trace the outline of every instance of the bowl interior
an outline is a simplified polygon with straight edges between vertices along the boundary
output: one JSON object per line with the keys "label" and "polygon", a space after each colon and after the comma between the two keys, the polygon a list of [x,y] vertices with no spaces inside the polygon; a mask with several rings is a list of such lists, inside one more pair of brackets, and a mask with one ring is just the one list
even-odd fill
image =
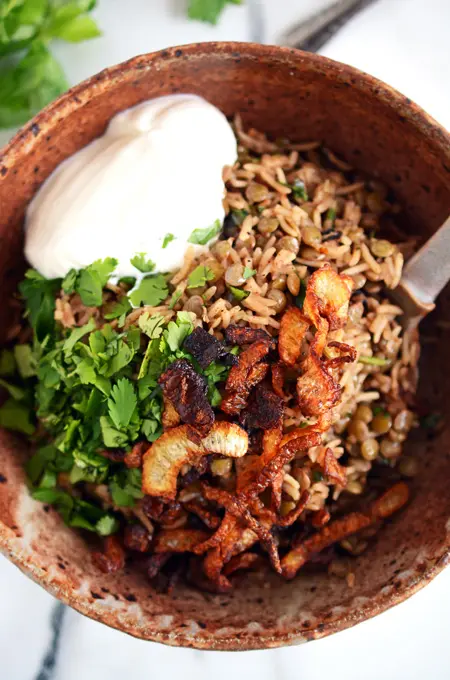
{"label": "bowl interior", "polygon": [[[206,44],[180,48],[138,58],[100,74],[66,94],[19,133],[0,158],[0,277],[5,298],[11,294],[23,268],[21,228],[25,207],[41,183],[60,162],[102,133],[112,115],[145,99],[175,92],[192,92],[202,95],[230,116],[240,111],[245,123],[277,137],[288,137],[296,142],[319,139],[359,169],[388,183],[405,207],[410,231],[424,240],[440,225],[450,211],[450,143],[447,134],[410,102],[377,81],[354,70],[316,56],[279,48],[232,44]],[[356,585],[350,590],[345,581],[306,571],[289,584],[275,576],[242,575],[233,594],[214,595],[179,585],[171,595],[154,593],[145,578],[133,571],[107,576],[99,573],[92,563],[85,540],[63,526],[54,511],[29,499],[21,466],[28,450],[23,440],[1,431],[0,437],[0,547],[16,564],[57,596],[88,615],[140,637],[178,645],[215,649],[245,649],[277,646],[318,637],[361,621],[404,599],[433,576],[447,562],[450,497],[446,488],[450,470],[447,430],[430,440],[418,432],[408,444],[409,451],[421,458],[421,472],[413,483],[414,500],[395,520],[388,524],[368,552],[355,560]],[[420,404],[427,410],[439,410],[445,417],[450,405],[450,386],[442,378],[449,365],[445,324],[450,298],[444,293],[432,318],[423,326],[424,343],[421,364]],[[0,327],[5,335],[9,321],[3,309]]]}

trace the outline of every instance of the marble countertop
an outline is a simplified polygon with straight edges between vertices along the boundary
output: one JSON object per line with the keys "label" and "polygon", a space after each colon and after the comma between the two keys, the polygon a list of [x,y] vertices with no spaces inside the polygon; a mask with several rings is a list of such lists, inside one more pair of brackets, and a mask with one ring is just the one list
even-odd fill
{"label": "marble countertop", "polygon": [[[136,640],[85,618],[62,605],[24,576],[5,559],[0,557],[0,679],[5,680],[123,680],[143,680],[160,674],[170,678],[180,675],[185,680],[257,678],[261,680],[322,680],[332,675],[335,680],[421,680],[425,677],[441,680],[450,679],[450,648],[446,633],[450,628],[450,569],[411,599],[378,617],[337,635],[302,646],[264,652],[216,653],[175,649]],[[419,103],[443,125],[450,129],[450,43],[448,39],[450,20],[450,1],[445,0],[379,0],[348,24],[323,47],[322,53],[360,68],[388,82]],[[103,37],[89,44],[56,46],[56,52],[73,84],[103,68],[135,55],[172,45],[203,40],[253,40],[270,43],[278,43],[284,31],[301,18],[330,4],[330,0],[246,0],[243,7],[229,6],[217,28],[186,21],[183,12],[186,0],[100,0],[96,14],[104,33]],[[6,142],[12,133],[0,133],[0,145]]]}

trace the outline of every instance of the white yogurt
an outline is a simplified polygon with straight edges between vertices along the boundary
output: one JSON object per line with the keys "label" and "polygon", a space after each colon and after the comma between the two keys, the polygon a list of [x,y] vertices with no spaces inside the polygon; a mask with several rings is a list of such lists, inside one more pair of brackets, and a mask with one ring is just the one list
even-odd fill
{"label": "white yogurt", "polygon": [[[155,272],[171,271],[181,266],[192,231],[212,226],[217,219],[223,220],[224,184],[222,178],[223,166],[234,164],[237,154],[235,136],[225,117],[216,107],[199,97],[188,94],[167,96],[144,102],[115,116],[102,136],[62,163],[45,182],[31,203],[27,212],[25,253],[28,261],[46,278],[63,277],[71,268],[80,269],[99,259],[114,257],[120,262],[115,273],[119,276],[136,276],[138,272],[129,262],[136,253],[145,253],[156,265]],[[163,249],[166,234],[173,234],[175,238]],[[198,253],[206,247],[195,245]]]}

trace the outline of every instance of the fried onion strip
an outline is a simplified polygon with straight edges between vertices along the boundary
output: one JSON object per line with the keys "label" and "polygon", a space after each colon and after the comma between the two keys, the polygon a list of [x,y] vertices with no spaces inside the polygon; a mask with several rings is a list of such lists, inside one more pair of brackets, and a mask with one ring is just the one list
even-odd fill
{"label": "fried onion strip", "polygon": [[284,556],[281,563],[283,576],[288,579],[292,579],[303,565],[315,554],[353,534],[375,523],[381,519],[385,519],[402,508],[407,502],[409,498],[409,488],[404,482],[399,482],[386,491],[383,495],[371,504],[367,512],[353,512],[342,518],[337,519],[331,522],[318,532],[305,540]]}

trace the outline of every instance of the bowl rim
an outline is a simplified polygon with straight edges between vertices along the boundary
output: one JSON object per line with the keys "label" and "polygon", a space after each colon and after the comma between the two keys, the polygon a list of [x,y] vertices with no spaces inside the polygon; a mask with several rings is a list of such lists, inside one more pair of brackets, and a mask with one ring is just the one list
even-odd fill
{"label": "bowl rim", "polygon": [[[151,53],[139,55],[106,69],[74,86],[42,110],[20,129],[6,146],[0,150],[0,169],[7,172],[0,172],[0,181],[17,162],[40,142],[39,135],[56,124],[63,123],[66,116],[85,105],[94,96],[144,70],[150,70],[162,62],[170,62],[181,57],[195,59],[213,55],[226,58],[242,56],[255,59],[271,59],[283,64],[307,64],[311,70],[325,72],[338,81],[352,77],[352,87],[377,98],[409,122],[439,154],[439,158],[450,168],[450,134],[417,104],[384,82],[356,68],[319,55],[285,47],[231,41],[195,43],[171,47]],[[0,519],[0,551],[23,572],[61,601],[88,617],[139,638],[171,645],[208,650],[254,650],[281,647],[320,638],[353,626],[375,616],[404,601],[427,584],[450,563],[450,538],[433,556],[419,575],[417,573],[397,589],[386,592],[379,591],[369,604],[336,618],[329,623],[320,623],[308,629],[268,634],[238,635],[234,632],[223,637],[209,636],[173,636],[168,632],[149,630],[149,626],[138,627],[125,616],[115,617],[108,611],[82,601],[67,587],[53,583],[50,575],[31,562],[27,556],[16,549],[13,532]]]}

